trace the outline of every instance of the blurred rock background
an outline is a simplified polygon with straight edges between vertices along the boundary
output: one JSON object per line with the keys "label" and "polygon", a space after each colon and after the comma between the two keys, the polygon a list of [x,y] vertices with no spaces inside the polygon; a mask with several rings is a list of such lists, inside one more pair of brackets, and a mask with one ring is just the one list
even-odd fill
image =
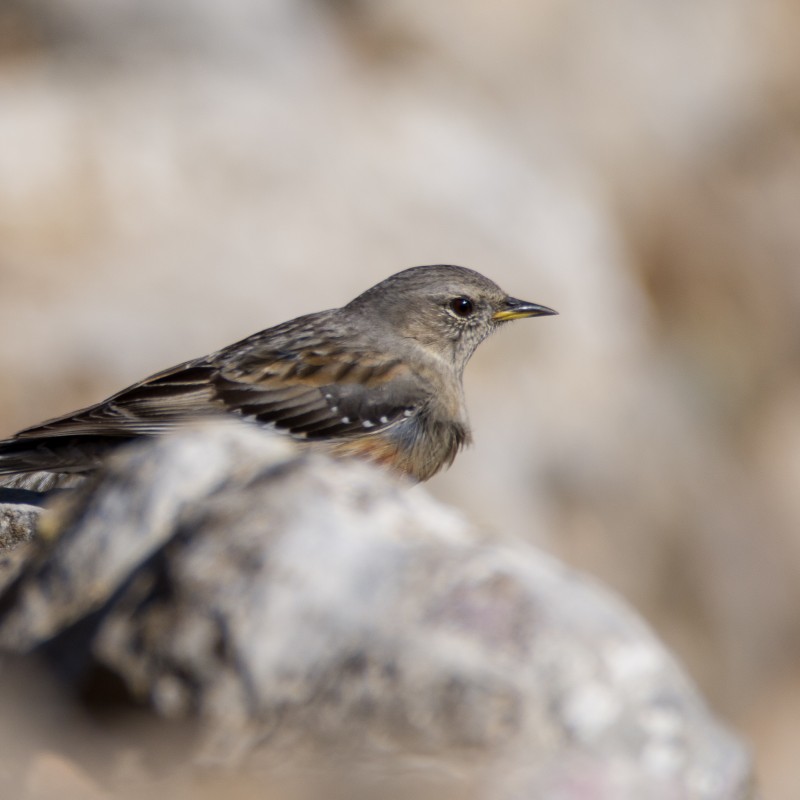
{"label": "blurred rock background", "polygon": [[791,0],[611,0],[607,2],[358,0],[108,0],[3,0],[0,11],[0,435],[90,402],[147,374],[293,316],[341,303],[400,267],[446,261],[478,268],[514,294],[559,308],[559,318],[517,323],[478,351],[465,381],[477,443],[428,488],[489,528],[525,535],[620,591],[645,615],[688,667],[718,712],[754,743],[765,797],[787,800],[800,796],[800,489],[800,22],[800,6]]}

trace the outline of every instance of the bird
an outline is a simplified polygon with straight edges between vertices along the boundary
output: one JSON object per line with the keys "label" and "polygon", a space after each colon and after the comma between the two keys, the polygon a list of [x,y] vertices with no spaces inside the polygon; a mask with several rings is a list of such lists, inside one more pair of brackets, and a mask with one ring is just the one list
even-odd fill
{"label": "bird", "polygon": [[474,270],[450,264],[406,268],[373,286],[342,307],[304,315],[256,333],[211,354],[173,366],[128,387],[94,405],[27,428],[0,442],[0,486],[39,491],[72,486],[99,467],[110,452],[131,440],[163,434],[192,421],[222,414],[235,415],[285,434],[306,447],[323,450],[334,456],[360,456],[420,483],[452,463],[460,449],[471,442],[462,380],[465,367],[480,343],[499,327],[515,319],[558,314],[552,308],[510,297],[493,282]]}

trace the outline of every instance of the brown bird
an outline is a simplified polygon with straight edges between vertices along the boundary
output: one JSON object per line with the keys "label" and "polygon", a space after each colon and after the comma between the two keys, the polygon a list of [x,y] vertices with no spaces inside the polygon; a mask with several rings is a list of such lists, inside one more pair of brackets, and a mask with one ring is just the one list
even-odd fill
{"label": "brown bird", "polygon": [[363,456],[422,482],[452,462],[460,448],[471,441],[462,384],[463,369],[479,344],[499,326],[510,320],[558,313],[544,306],[515,299],[477,272],[457,266],[439,265],[406,269],[382,281],[340,308],[306,315],[265,330],[208,355],[159,372],[97,404],[26,429],[0,443],[0,486],[43,490],[75,484],[76,477],[95,469],[112,449],[135,438],[164,433],[188,421],[223,413],[233,414],[284,433],[297,440],[335,454]]}

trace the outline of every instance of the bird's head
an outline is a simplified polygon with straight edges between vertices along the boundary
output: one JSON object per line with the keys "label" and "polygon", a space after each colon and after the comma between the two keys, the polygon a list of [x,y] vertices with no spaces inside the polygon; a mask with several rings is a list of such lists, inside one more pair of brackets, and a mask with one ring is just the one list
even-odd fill
{"label": "bird's head", "polygon": [[448,361],[460,373],[479,344],[501,325],[514,319],[557,314],[554,310],[535,303],[519,300],[506,294],[496,284],[479,273],[463,267],[448,265],[412,267],[391,276],[360,295],[347,306],[348,310],[358,311],[374,321],[376,330],[390,330],[392,334],[416,341],[435,355]]}

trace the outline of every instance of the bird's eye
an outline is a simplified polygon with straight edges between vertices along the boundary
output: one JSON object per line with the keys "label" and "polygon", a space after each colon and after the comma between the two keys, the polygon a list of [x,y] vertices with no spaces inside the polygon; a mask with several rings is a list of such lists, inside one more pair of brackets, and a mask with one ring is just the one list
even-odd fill
{"label": "bird's eye", "polygon": [[473,301],[466,297],[459,297],[452,299],[449,303],[449,308],[454,314],[462,318],[470,316],[474,310],[474,305]]}

